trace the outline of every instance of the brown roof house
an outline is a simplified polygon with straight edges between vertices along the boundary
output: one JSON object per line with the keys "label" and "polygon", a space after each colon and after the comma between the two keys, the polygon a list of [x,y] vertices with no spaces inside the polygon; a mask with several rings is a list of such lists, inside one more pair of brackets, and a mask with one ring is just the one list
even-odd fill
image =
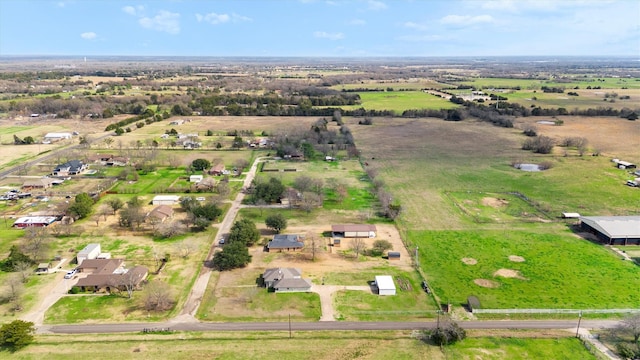
{"label": "brown roof house", "polygon": [[147,218],[151,218],[151,221],[159,222],[163,222],[167,219],[172,217],[173,215],[173,209],[168,205],[159,205],[152,210],[147,214]]}
{"label": "brown roof house", "polygon": [[126,291],[130,293],[134,290],[139,289],[140,285],[146,278],[148,274],[148,268],[139,265],[129,269],[124,268],[124,263],[122,259],[89,259],[83,261],[81,265],[77,268],[80,273],[89,273],[86,277],[80,278],[74,286],[82,291],[95,291],[93,292],[103,291],[110,293],[115,290],[122,291]]}
{"label": "brown roof house", "polygon": [[47,189],[53,186],[55,181],[54,179],[48,178],[40,178],[36,179],[26,179],[22,186],[23,189]]}
{"label": "brown roof house", "polygon": [[310,291],[312,285],[310,281],[301,277],[301,270],[296,268],[270,268],[265,270],[262,276],[263,283],[266,288],[275,292],[306,292]]}

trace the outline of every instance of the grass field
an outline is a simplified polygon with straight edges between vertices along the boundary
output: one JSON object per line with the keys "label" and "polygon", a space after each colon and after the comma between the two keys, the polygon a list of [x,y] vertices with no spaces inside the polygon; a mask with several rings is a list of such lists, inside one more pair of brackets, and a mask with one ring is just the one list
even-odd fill
{"label": "grass field", "polygon": [[424,343],[414,338],[413,333],[397,331],[360,331],[300,332],[294,330],[290,340],[288,332],[267,332],[245,333],[226,332],[178,333],[169,335],[153,334],[81,335],[38,335],[35,343],[14,354],[0,353],[0,357],[5,355],[17,360],[39,359],[46,355],[48,359],[72,360],[89,358],[96,359],[156,359],[160,358],[191,359],[205,356],[220,359],[279,359],[283,360],[312,359],[396,359],[400,360],[427,359],[439,360],[450,359],[553,359],[582,360],[595,359],[576,338],[566,337],[567,333],[551,332],[546,334],[519,332],[520,338],[512,338],[508,335],[487,337],[478,337],[472,333],[466,340],[444,349]]}
{"label": "grass field", "polygon": [[[601,246],[581,239],[568,233],[547,233],[542,224],[529,231],[491,231],[487,230],[449,231],[409,231],[409,239],[419,247],[421,266],[430,281],[430,285],[442,300],[457,305],[465,303],[468,296],[477,295],[483,308],[566,308],[577,309],[600,308],[636,308],[640,297],[640,288],[629,285],[637,280],[638,267],[630,262],[624,262]],[[495,288],[480,286],[473,282],[478,279],[489,279]],[[523,262],[512,261],[508,258],[513,255],[524,258]],[[477,260],[477,264],[470,265],[462,261],[466,258]],[[501,269],[518,271],[509,273],[496,274]]]}
{"label": "grass field", "polygon": [[474,86],[478,88],[507,88],[520,87],[523,89],[539,89],[543,86],[552,87],[562,87],[568,89],[572,89],[577,86],[582,90],[589,86],[594,87],[600,86],[603,89],[620,89],[624,88],[633,89],[640,89],[640,79],[636,78],[607,78],[603,77],[593,78],[572,77],[568,82],[548,80],[526,79],[500,78],[476,78],[466,81],[462,81],[461,84]]}
{"label": "grass field", "polygon": [[362,108],[369,110],[392,110],[399,116],[404,110],[419,109],[452,109],[458,107],[459,105],[454,104],[447,100],[421,91],[396,91],[392,92],[365,92],[359,93],[361,100],[361,105],[340,106],[345,110],[352,110]]}

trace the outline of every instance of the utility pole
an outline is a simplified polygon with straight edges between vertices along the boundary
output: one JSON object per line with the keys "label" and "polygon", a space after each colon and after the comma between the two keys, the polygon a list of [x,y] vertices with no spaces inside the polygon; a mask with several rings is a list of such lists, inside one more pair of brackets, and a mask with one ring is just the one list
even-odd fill
{"label": "utility pole", "polygon": [[576,338],[580,337],[579,336],[579,331],[582,315],[582,311],[580,311],[579,314],[579,319],[576,331]]}
{"label": "utility pole", "polygon": [[291,323],[291,317],[290,312],[288,317],[289,321],[289,337],[291,340],[292,336]]}

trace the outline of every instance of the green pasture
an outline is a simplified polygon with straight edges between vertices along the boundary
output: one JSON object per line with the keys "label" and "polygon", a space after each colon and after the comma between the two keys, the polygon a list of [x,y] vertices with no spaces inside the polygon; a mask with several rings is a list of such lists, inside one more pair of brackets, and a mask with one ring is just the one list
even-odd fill
{"label": "green pasture", "polygon": [[487,193],[466,191],[468,192],[447,192],[445,193],[465,215],[471,218],[477,223],[503,223],[529,221],[540,221],[545,219],[546,215],[537,209],[530,203],[519,197],[514,194],[506,193]]}
{"label": "green pasture", "polygon": [[0,127],[0,136],[7,135],[11,135],[15,134],[35,128],[35,126],[4,126]]}
{"label": "green pasture", "polygon": [[[541,224],[527,231],[515,230],[408,231],[408,237],[411,243],[419,247],[420,264],[432,288],[442,301],[458,305],[466,303],[468,295],[478,296],[483,308],[551,308],[584,309],[636,308],[640,297],[640,287],[629,285],[637,281],[640,268],[631,262],[624,262],[601,246],[579,238],[567,230],[550,232]],[[517,270],[521,278],[507,278],[495,274],[500,269]],[[481,287],[473,282],[477,279],[486,279],[495,282],[496,288]],[[509,259],[511,255],[522,256],[525,262],[516,262]],[[475,259],[478,264],[468,265],[463,262],[463,258]]]}
{"label": "green pasture", "polygon": [[345,110],[353,110],[361,108],[368,110],[379,110],[377,111],[388,110],[393,111],[399,116],[404,110],[419,109],[452,109],[459,106],[445,99],[420,91],[400,91],[388,92],[363,92],[359,93],[361,100],[361,104],[357,105],[340,106]]}
{"label": "green pasture", "polygon": [[607,78],[605,77],[595,78],[573,77],[568,79],[560,81],[556,80],[526,79],[502,78],[475,78],[460,82],[459,84],[473,86],[479,89],[500,88],[509,88],[520,87],[521,89],[538,90],[543,86],[552,87],[562,87],[568,89],[572,89],[577,86],[581,89],[585,89],[589,86],[594,87],[599,86],[603,89],[619,89],[623,88],[634,89],[640,89],[640,78]]}
{"label": "green pasture", "polygon": [[433,80],[423,79],[419,81],[408,81],[398,80],[391,82],[373,82],[357,83],[343,84],[331,86],[331,88],[340,91],[344,89],[349,90],[359,89],[382,90],[386,90],[391,87],[395,91],[407,89],[414,90],[419,90],[427,88],[430,89],[438,89],[449,86]]}
{"label": "green pasture", "polygon": [[153,193],[170,187],[180,181],[180,178],[186,177],[188,176],[183,169],[174,169],[162,168],[144,175],[139,175],[138,181],[121,181],[111,189],[122,193],[145,194],[153,194]]}

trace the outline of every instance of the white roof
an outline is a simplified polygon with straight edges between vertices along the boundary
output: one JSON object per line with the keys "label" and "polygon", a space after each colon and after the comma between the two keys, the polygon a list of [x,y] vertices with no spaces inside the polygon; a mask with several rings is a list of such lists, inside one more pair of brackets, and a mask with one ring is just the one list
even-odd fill
{"label": "white roof", "polygon": [[72,137],[72,134],[70,133],[47,133],[45,136],[45,138],[51,138],[68,137]]}
{"label": "white roof", "polygon": [[180,198],[180,196],[176,195],[158,195],[153,198],[153,201],[161,201],[165,200],[174,201],[178,201]]}
{"label": "white roof", "polygon": [[377,286],[379,290],[394,290],[396,289],[393,280],[392,276],[386,275],[378,275],[380,276],[375,276],[375,281]]}
{"label": "white roof", "polygon": [[80,254],[87,254],[92,252],[96,250],[94,249],[98,249],[98,252],[100,252],[100,244],[96,243],[90,243],[82,249],[79,253]]}
{"label": "white roof", "polygon": [[593,217],[581,217],[580,221],[592,227],[610,238],[640,237],[640,216],[595,216]]}
{"label": "white roof", "polygon": [[21,217],[19,218],[15,221],[14,225],[21,224],[48,224],[54,222],[56,219],[56,217],[36,216],[28,216],[26,217]]}
{"label": "white roof", "polygon": [[579,213],[571,212],[563,212],[562,215],[565,218],[579,218],[580,216],[580,214]]}

